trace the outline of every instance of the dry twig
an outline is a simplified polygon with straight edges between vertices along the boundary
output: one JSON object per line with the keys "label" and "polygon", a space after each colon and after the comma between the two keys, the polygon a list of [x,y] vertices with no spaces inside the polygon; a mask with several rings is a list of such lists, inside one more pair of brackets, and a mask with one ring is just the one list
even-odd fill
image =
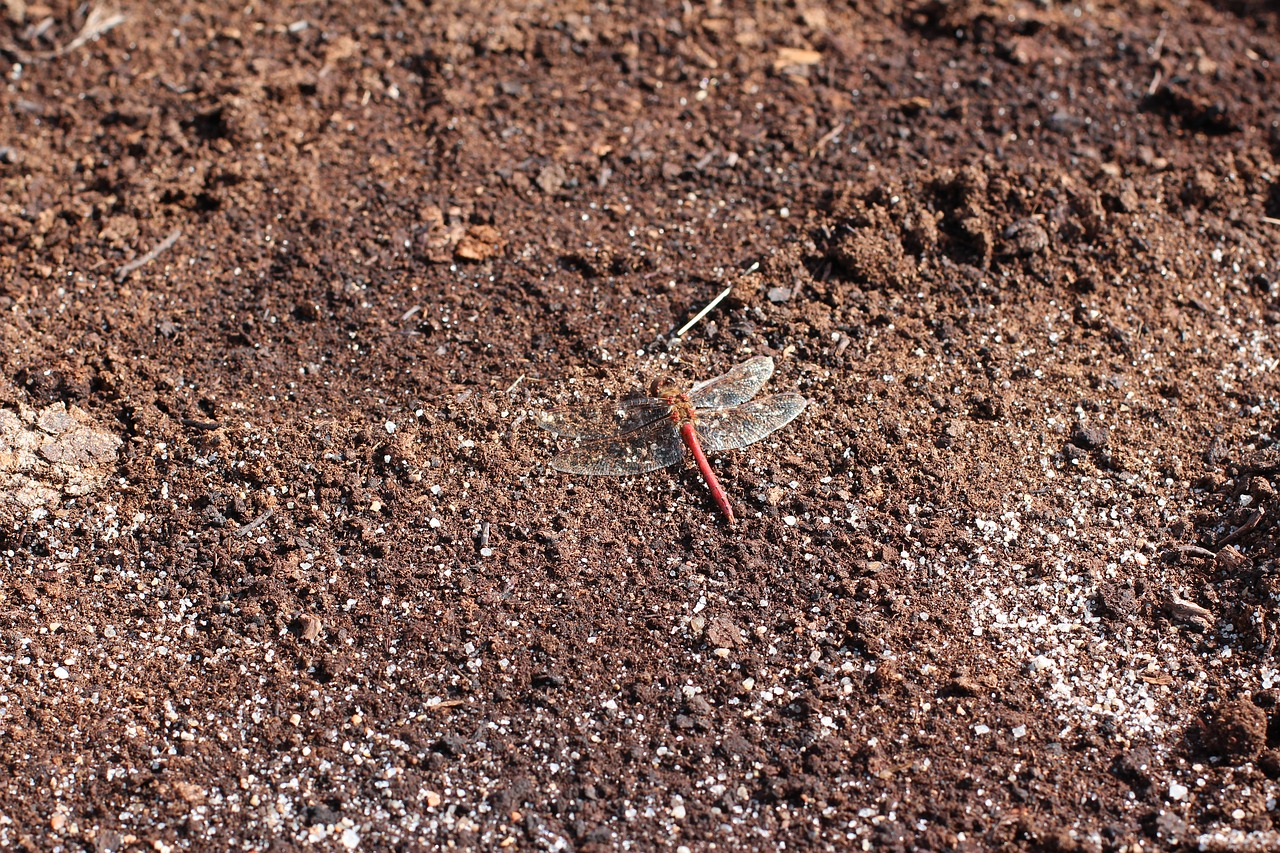
{"label": "dry twig", "polygon": [[31,52],[11,45],[4,47],[4,51],[11,54],[20,62],[28,64],[38,61],[58,59],[63,57],[121,24],[126,20],[127,16],[117,11],[95,6],[90,10],[82,27],[75,37],[67,43],[52,50]]}
{"label": "dry twig", "polygon": [[149,252],[125,264],[118,269],[114,276],[117,283],[122,282],[134,271],[149,263],[173,245],[182,235],[181,229],[174,229],[164,240]]}
{"label": "dry twig", "polygon": [[1241,526],[1234,531],[1228,534],[1216,543],[1216,547],[1220,549],[1225,546],[1234,542],[1253,529],[1257,526],[1263,517],[1263,513],[1262,509],[1257,509],[1250,516]]}
{"label": "dry twig", "polygon": [[274,512],[272,509],[268,509],[258,517],[234,531],[234,535],[244,538],[251,532],[262,525],[273,516]]}
{"label": "dry twig", "polygon": [[[711,311],[732,292],[733,287],[732,283],[722,291],[682,327],[676,333],[676,337],[683,337],[691,328]],[[746,271],[741,274],[740,278],[750,274],[759,268],[759,263],[755,262]]]}
{"label": "dry twig", "polygon": [[1163,44],[1166,35],[1166,31],[1162,27],[1153,45],[1147,50],[1157,67],[1147,89],[1147,96],[1150,97],[1154,95],[1162,81],[1163,71],[1159,64],[1162,56]]}
{"label": "dry twig", "polygon": [[821,151],[828,144],[836,138],[844,130],[846,125],[843,123],[839,123],[820,138],[811,149],[808,156],[810,160],[814,159]]}
{"label": "dry twig", "polygon": [[1166,551],[1161,555],[1161,559],[1167,562],[1181,555],[1211,559],[1216,558],[1216,553],[1212,551],[1196,545],[1179,545],[1173,547]]}

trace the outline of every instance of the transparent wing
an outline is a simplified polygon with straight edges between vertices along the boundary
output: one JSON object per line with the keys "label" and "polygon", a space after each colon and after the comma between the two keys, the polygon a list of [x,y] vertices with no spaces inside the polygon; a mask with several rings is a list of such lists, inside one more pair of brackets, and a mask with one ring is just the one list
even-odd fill
{"label": "transparent wing", "polygon": [[770,356],[756,356],[736,366],[724,374],[696,385],[689,391],[690,402],[697,408],[719,408],[738,405],[752,398],[768,380],[774,371],[774,363]]}
{"label": "transparent wing", "polygon": [[752,400],[732,408],[699,412],[696,422],[696,428],[703,450],[709,452],[735,449],[752,444],[789,423],[805,408],[806,400],[800,394],[786,393]]}
{"label": "transparent wing", "polygon": [[626,434],[599,440],[581,442],[552,461],[552,468],[567,473],[593,475],[628,475],[641,474],[674,464],[683,458],[685,449],[682,439],[672,423],[665,419],[647,425]]}
{"label": "transparent wing", "polygon": [[538,425],[554,434],[584,440],[603,439],[638,429],[669,414],[670,406],[660,399],[648,397],[635,397],[581,406],[560,407],[540,412],[537,416]]}

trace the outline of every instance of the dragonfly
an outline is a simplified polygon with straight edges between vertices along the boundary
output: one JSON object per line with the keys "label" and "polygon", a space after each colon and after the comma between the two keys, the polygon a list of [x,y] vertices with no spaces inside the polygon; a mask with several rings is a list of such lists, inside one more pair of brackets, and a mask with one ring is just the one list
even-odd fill
{"label": "dragonfly", "polygon": [[552,467],[561,472],[586,475],[636,476],[678,463],[691,452],[715,502],[731,526],[736,520],[732,506],[706,457],[706,453],[738,449],[758,441],[789,423],[805,409],[806,399],[796,392],[755,397],[775,371],[772,357],[756,356],[712,379],[694,385],[685,392],[670,376],[657,379],[649,389],[649,395],[593,404],[549,409],[538,414],[538,425],[559,437],[574,439],[574,446],[553,459]]}

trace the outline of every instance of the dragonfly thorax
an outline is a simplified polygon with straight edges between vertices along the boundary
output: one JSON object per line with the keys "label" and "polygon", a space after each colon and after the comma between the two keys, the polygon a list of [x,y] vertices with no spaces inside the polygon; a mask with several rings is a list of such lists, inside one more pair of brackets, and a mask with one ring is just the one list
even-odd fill
{"label": "dragonfly thorax", "polygon": [[671,407],[669,417],[677,425],[695,420],[695,411],[687,393],[682,390],[681,386],[669,377],[660,377],[653,382],[650,387],[650,394],[662,400]]}
{"label": "dragonfly thorax", "polygon": [[689,395],[670,377],[661,377],[653,380],[649,387],[649,393],[671,406],[671,420],[678,425],[694,419],[694,407],[689,399]]}
{"label": "dragonfly thorax", "polygon": [[674,396],[664,398],[670,407],[670,419],[675,425],[679,426],[685,423],[693,423],[696,419],[695,407],[690,402],[686,394],[679,393]]}

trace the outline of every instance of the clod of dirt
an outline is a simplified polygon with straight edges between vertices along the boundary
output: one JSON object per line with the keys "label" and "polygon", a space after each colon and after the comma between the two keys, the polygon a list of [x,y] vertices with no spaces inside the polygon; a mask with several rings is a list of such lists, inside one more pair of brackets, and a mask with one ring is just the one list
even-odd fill
{"label": "clod of dirt", "polygon": [[956,258],[968,258],[984,269],[990,265],[994,241],[987,202],[989,182],[986,172],[978,166],[967,166],[957,170],[943,170],[931,184],[930,191],[945,215],[941,227],[948,235],[951,246],[947,253]]}
{"label": "clod of dirt", "polygon": [[113,830],[105,830],[98,833],[94,839],[94,849],[100,853],[114,853],[120,849],[125,843],[124,836]]}
{"label": "clod of dirt", "polygon": [[898,236],[892,232],[867,229],[859,229],[847,233],[834,244],[831,257],[854,281],[892,289],[904,288],[915,280],[917,272],[914,260],[908,256]]}
{"label": "clod of dirt", "polygon": [[467,743],[465,739],[456,733],[446,733],[432,746],[432,750],[437,753],[449,757],[459,757],[465,754],[467,747]]}
{"label": "clod of dirt", "polygon": [[904,677],[894,662],[890,660],[881,660],[878,665],[876,671],[868,678],[868,683],[874,693],[883,694],[893,690],[904,682]]}
{"label": "clod of dirt", "polygon": [[1081,427],[1073,432],[1070,441],[1074,446],[1087,450],[1095,450],[1106,445],[1109,439],[1109,432],[1107,428],[1099,426]]}
{"label": "clod of dirt", "polygon": [[1111,191],[1104,193],[1103,200],[1107,209],[1116,212],[1132,214],[1137,212],[1141,204],[1141,200],[1133,184],[1128,181],[1123,181]]}
{"label": "clod of dirt", "polygon": [[1201,169],[1195,171],[1193,175],[1186,181],[1181,190],[1180,197],[1184,204],[1195,207],[1207,207],[1217,200],[1220,192],[1217,179],[1212,173]]}
{"label": "clod of dirt", "polygon": [[1250,479],[1248,484],[1247,493],[1251,496],[1253,503],[1258,504],[1271,499],[1275,497],[1276,492],[1270,481],[1264,477],[1255,476]]}
{"label": "clod of dirt", "polygon": [[984,694],[983,685],[970,676],[962,675],[952,680],[943,690],[940,694],[945,696],[976,697]]}
{"label": "clod of dirt", "polygon": [[341,820],[341,816],[327,805],[323,803],[317,803],[306,808],[304,812],[304,817],[308,826],[321,826],[337,824]]}
{"label": "clod of dirt", "polygon": [[1257,761],[1258,766],[1266,777],[1272,780],[1280,779],[1280,750],[1274,749],[1270,749],[1262,752]]}
{"label": "clod of dirt", "polygon": [[1099,853],[1103,847],[1094,839],[1080,837],[1072,830],[1065,828],[1059,828],[1055,830],[1036,833],[1039,842],[1046,853]]}
{"label": "clod of dirt", "polygon": [[0,518],[16,520],[28,516],[32,511],[57,505],[63,496],[80,496],[90,493],[110,472],[122,441],[118,436],[95,428],[87,413],[77,407],[58,402],[37,411],[20,404],[17,411],[0,409]]}
{"label": "clod of dirt", "polygon": [[1004,417],[1005,411],[1005,401],[998,396],[985,394],[975,394],[969,400],[971,416],[980,420],[997,421]]}
{"label": "clod of dirt", "polygon": [[1268,722],[1266,712],[1249,700],[1231,700],[1220,703],[1212,708],[1207,715],[1205,726],[1205,744],[1214,754],[1248,760],[1257,757],[1265,747]]}
{"label": "clod of dirt", "polygon": [[1188,824],[1178,815],[1164,808],[1146,818],[1143,822],[1149,836],[1170,846],[1177,846],[1189,833]]}
{"label": "clod of dirt", "polygon": [[1100,584],[1096,598],[1096,603],[1099,613],[1107,618],[1118,621],[1124,621],[1130,619],[1137,612],[1137,601],[1132,587],[1127,586],[1112,582]]}
{"label": "clod of dirt", "polygon": [[1211,135],[1223,135],[1238,132],[1241,126],[1232,115],[1231,107],[1225,103],[1212,101],[1202,96],[1185,91],[1179,87],[1164,85],[1145,100],[1144,106],[1151,111],[1179,119],[1184,129],[1201,131]]}
{"label": "clod of dirt", "polygon": [[1146,791],[1152,783],[1152,773],[1154,761],[1151,749],[1142,745],[1123,752],[1117,756],[1113,764],[1113,772],[1137,791]]}
{"label": "clod of dirt", "polygon": [[1004,244],[1003,249],[1007,254],[1023,257],[1039,253],[1046,249],[1049,244],[1049,235],[1042,225],[1031,219],[1024,219],[1011,224],[1003,233]]}
{"label": "clod of dirt", "polygon": [[542,191],[548,194],[554,194],[562,188],[567,179],[567,174],[563,166],[557,163],[553,163],[544,167],[537,176],[536,183]]}
{"label": "clod of dirt", "polygon": [[469,227],[457,246],[455,253],[462,260],[483,261],[497,254],[502,247],[503,241],[497,229],[488,225],[476,225]]}
{"label": "clod of dirt", "polygon": [[442,263],[448,261],[452,255],[453,250],[461,241],[465,235],[465,228],[460,224],[445,225],[442,217],[435,219],[429,220],[419,242],[428,260],[437,263]]}
{"label": "clod of dirt", "polygon": [[716,617],[711,619],[707,629],[707,639],[713,645],[720,648],[728,648],[738,645],[741,640],[739,627],[729,617]]}

